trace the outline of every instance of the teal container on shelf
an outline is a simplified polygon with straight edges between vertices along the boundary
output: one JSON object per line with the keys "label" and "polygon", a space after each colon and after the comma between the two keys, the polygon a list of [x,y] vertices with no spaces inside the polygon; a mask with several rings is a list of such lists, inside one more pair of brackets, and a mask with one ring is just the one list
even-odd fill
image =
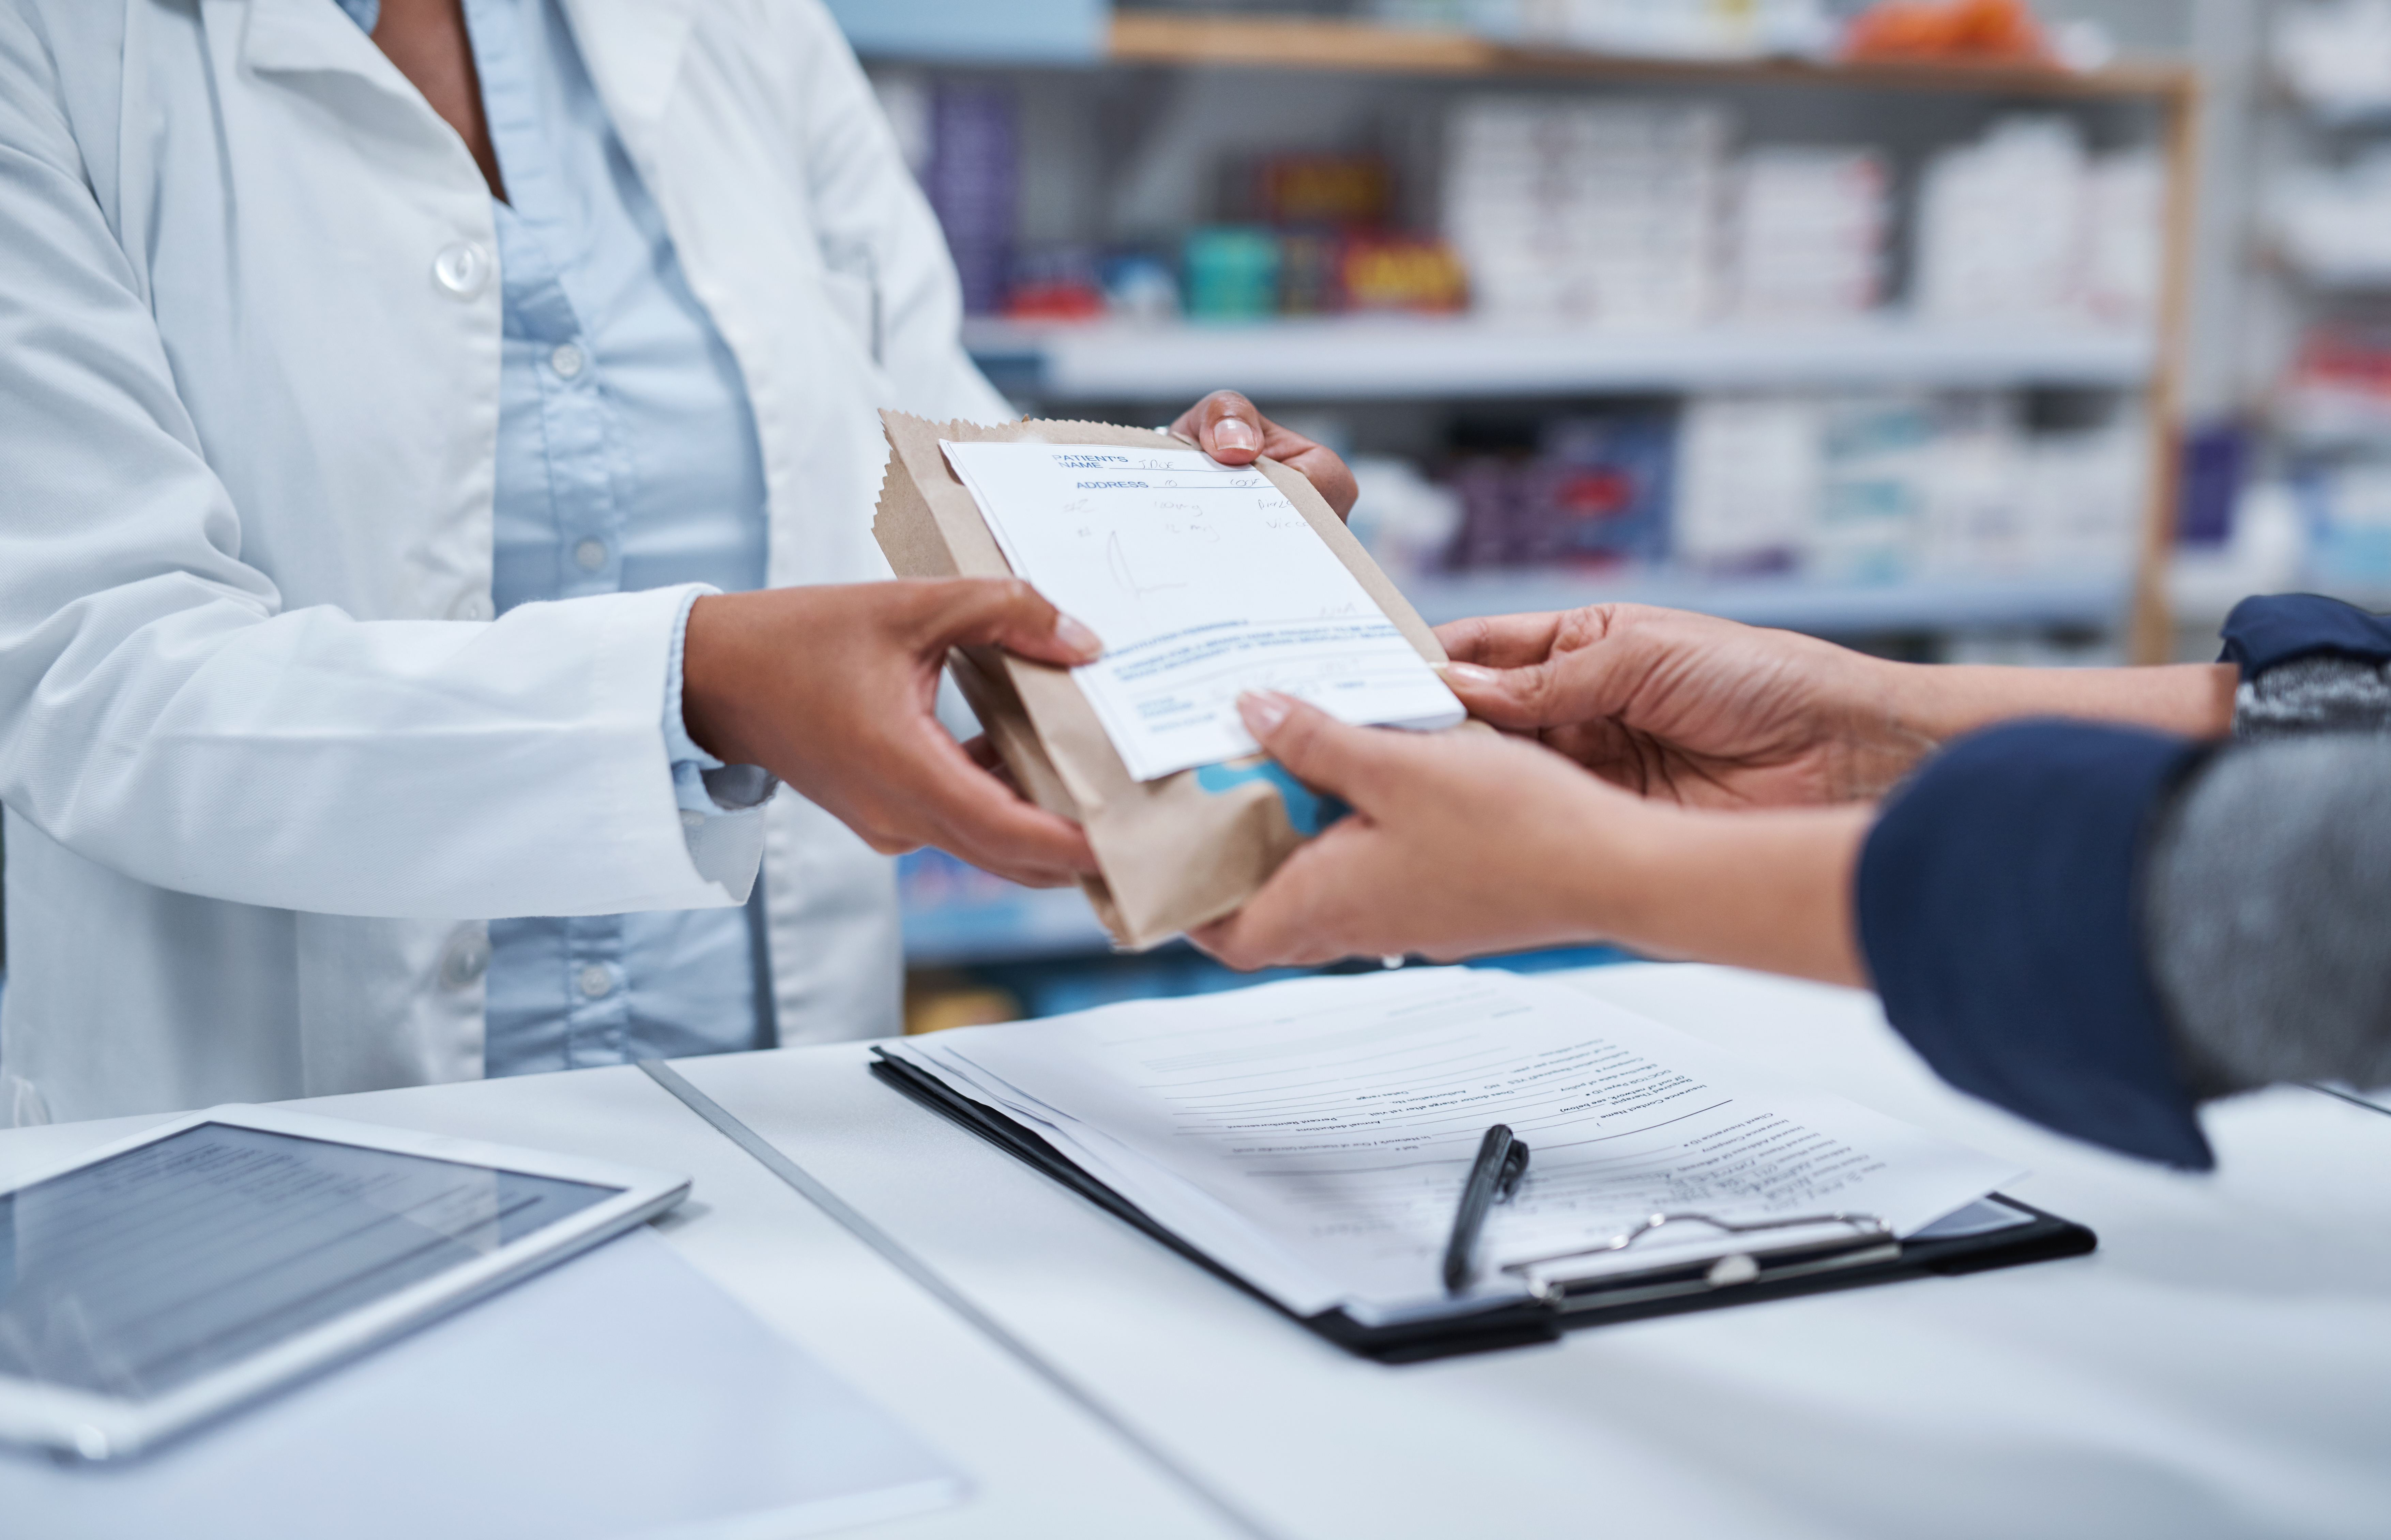
{"label": "teal container on shelf", "polygon": [[1270,318],[1277,313],[1281,253],[1279,241],[1273,232],[1253,226],[1201,226],[1187,235],[1183,253],[1186,312],[1192,319],[1208,321],[1246,321]]}

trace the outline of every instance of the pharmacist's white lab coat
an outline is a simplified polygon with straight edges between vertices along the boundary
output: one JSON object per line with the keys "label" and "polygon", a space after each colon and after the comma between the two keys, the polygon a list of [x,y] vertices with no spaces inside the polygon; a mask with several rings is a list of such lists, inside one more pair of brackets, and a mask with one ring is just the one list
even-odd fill
{"label": "pharmacist's white lab coat", "polygon": [[[670,789],[661,724],[670,626],[684,589],[526,606],[489,624],[501,312],[490,196],[459,139],[331,0],[0,0],[0,800],[6,802],[7,988],[0,1004],[0,1122],[36,1122],[471,1078],[482,1072],[485,918],[731,905],[747,880],[708,881],[691,859]],[[564,0],[592,76],[749,388],[769,492],[770,581],[778,585],[885,576],[868,530],[884,462],[876,406],[989,418],[1005,409],[957,346],[958,289],[935,224],[846,45],[815,0]],[[769,935],[783,1040],[878,1033],[896,1023],[898,953],[889,866],[820,810],[784,791],[764,820]]]}

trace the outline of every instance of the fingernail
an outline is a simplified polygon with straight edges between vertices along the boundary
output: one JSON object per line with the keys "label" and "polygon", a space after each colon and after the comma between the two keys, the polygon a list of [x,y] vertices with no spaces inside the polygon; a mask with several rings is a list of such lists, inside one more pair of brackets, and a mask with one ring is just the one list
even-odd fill
{"label": "fingernail", "polygon": [[1241,693],[1237,704],[1241,716],[1257,739],[1268,739],[1284,722],[1295,703],[1291,698],[1275,691],[1260,690]]}
{"label": "fingernail", "polygon": [[1212,436],[1215,449],[1251,450],[1258,449],[1261,440],[1252,426],[1240,419],[1229,418],[1215,425]]}
{"label": "fingernail", "polygon": [[1091,661],[1101,655],[1104,649],[1101,640],[1092,629],[1073,617],[1058,612],[1054,627],[1055,635],[1065,646]]}
{"label": "fingernail", "polygon": [[1449,662],[1443,670],[1447,679],[1475,686],[1491,685],[1497,677],[1496,671],[1466,662]]}

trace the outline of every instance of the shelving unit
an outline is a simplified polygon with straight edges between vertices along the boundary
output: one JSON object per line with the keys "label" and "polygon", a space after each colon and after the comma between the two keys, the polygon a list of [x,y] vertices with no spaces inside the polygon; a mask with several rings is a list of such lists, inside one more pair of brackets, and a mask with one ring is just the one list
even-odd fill
{"label": "shelving unit", "polygon": [[[2072,325],[1950,327],[1882,314],[1830,327],[1725,326],[1648,329],[1523,325],[1475,318],[1343,317],[1232,326],[1032,325],[974,321],[966,340],[994,378],[1043,406],[1104,402],[1165,403],[1231,383],[1268,402],[1486,398],[1806,387],[2140,390],[2149,430],[2147,496],[2129,584],[1988,582],[1961,611],[1970,625],[2126,625],[2131,657],[2157,661],[2172,648],[2165,575],[2178,482],[2177,452],[2196,78],[2188,67],[2132,63],[2087,72],[2011,66],[1821,64],[1791,60],[1649,58],[1513,45],[1462,32],[1389,27],[1333,18],[1122,10],[1110,18],[1103,65],[1155,71],[1256,71],[1563,86],[1731,87],[1939,96],[2012,103],[2138,104],[2156,111],[2170,197],[2158,326],[2145,333]],[[1947,615],[1931,581],[1907,597],[1856,588],[1779,601],[1798,584],[1761,585],[1766,597],[1672,579],[1640,585],[1707,610],[1790,615],[1841,635]],[[1609,590],[1567,580],[1532,584],[1558,601],[1588,602]],[[2099,610],[2095,589],[2119,607]]]}
{"label": "shelving unit", "polygon": [[[2255,501],[2283,500],[2294,506],[2307,539],[2299,561],[2272,581],[2378,609],[2391,605],[2391,527],[2384,526],[2376,487],[2391,473],[2391,394],[2302,382],[2294,366],[2310,331],[2346,327],[2391,339],[2391,248],[2370,237],[2345,245],[2351,231],[2378,232],[2391,211],[2391,199],[2375,198],[2326,222],[2330,237],[2301,239],[2287,195],[2300,181],[2391,157],[2391,40],[2369,28],[2334,50],[2342,66],[2372,83],[2356,96],[2310,96],[2281,51],[2285,31],[2307,6],[2288,0],[2250,0],[2252,45],[2245,60],[2250,122],[2237,148],[2241,173],[2258,190],[2237,262],[2248,315],[2239,332],[2238,383],[2253,432],[2250,456]],[[2353,481],[2367,484],[2351,497]]]}
{"label": "shelving unit", "polygon": [[1273,401],[1346,400],[1659,392],[1795,387],[2134,388],[2151,379],[2158,349],[2148,333],[2094,327],[1935,325],[1883,315],[1840,325],[1638,328],[1542,326],[1467,318],[1359,316],[1286,320],[1250,325],[1025,324],[980,319],[966,326],[965,341],[985,368],[1051,402],[1188,397],[1228,383]]}
{"label": "shelving unit", "polygon": [[[2132,571],[1923,575],[1877,584],[1654,573],[1621,577],[1570,571],[1476,571],[1406,580],[1405,591],[1428,620],[1622,600],[1695,609],[1746,622],[1848,637],[2016,630],[2125,634],[2131,656],[2155,661],[2172,648],[2167,561],[2174,528],[2197,83],[2189,67],[2135,63],[2087,72],[2011,67],[1828,65],[1788,60],[1635,58],[1516,45],[1460,32],[1386,27],[1333,17],[1118,10],[1087,60],[1022,75],[1024,103],[1053,123],[1066,98],[1094,99],[1090,76],[1122,79],[1111,100],[1164,101],[1180,88],[1246,74],[1285,78],[1289,92],[1396,93],[1408,110],[1433,111],[1437,92],[1520,89],[1546,96],[1582,89],[1647,97],[1693,90],[1764,102],[1845,96],[1898,96],[1937,134],[2003,109],[2047,107],[2109,122],[2125,113],[2164,155],[2169,197],[2156,324],[2148,329],[2067,323],[1933,323],[1890,312],[1834,324],[1635,327],[1521,322],[1495,317],[1338,316],[1227,325],[971,321],[965,342],[994,380],[1032,409],[1082,414],[1160,412],[1226,384],[1273,408],[1412,411],[1421,402],[1462,406],[1717,391],[1926,390],[2113,392],[2139,395],[2147,434],[2146,490]],[[1060,954],[1103,943],[1075,894],[1032,894],[967,913],[908,914],[908,955],[921,962],[968,963]],[[998,74],[1015,67],[928,50],[917,57],[938,71]]]}

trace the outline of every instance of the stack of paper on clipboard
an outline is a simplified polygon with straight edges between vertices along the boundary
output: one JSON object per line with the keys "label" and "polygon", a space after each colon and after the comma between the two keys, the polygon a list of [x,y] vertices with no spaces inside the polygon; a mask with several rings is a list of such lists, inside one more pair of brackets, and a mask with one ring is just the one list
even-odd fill
{"label": "stack of paper on clipboard", "polygon": [[[1995,1265],[2090,1249],[2089,1232],[1992,1194],[2015,1168],[1833,1096],[1790,1084],[1663,1026],[1573,991],[1497,970],[1446,969],[1291,982],[1227,995],[1122,1005],[1043,1021],[952,1031],[885,1047],[879,1072],[1356,1350],[1392,1357],[1464,1350],[1478,1330],[1548,1336],[1571,1313],[1746,1292]],[[1439,1267],[1457,1199],[1482,1135],[1499,1122],[1533,1148],[1526,1181],[1486,1224],[1475,1284],[1448,1295]]]}

